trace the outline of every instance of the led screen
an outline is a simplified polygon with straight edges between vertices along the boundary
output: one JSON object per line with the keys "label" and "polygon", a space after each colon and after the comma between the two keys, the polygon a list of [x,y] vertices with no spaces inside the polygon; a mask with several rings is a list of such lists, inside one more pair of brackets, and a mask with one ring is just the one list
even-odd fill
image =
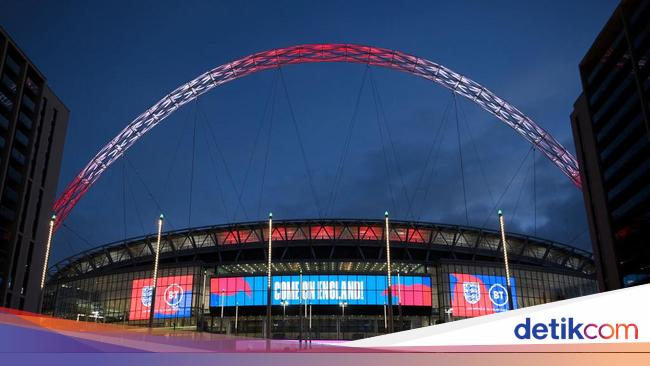
{"label": "led screen", "polygon": [[[157,284],[154,317],[158,319],[187,317],[191,316],[193,276],[171,276],[157,279]],[[152,278],[132,280],[132,292],[129,316],[129,320],[136,320],[149,319],[151,307],[153,289],[152,284]]]}
{"label": "led screen", "polygon": [[[456,316],[471,317],[506,311],[508,310],[508,299],[506,278],[502,276],[476,275],[467,274],[449,273],[450,282],[452,315]],[[511,288],[513,299],[513,307],[517,308],[517,301],[515,285],[515,279],[511,277]]]}
{"label": "led screen", "polygon": [[[386,276],[362,275],[303,275],[301,284],[299,274],[289,276],[273,276],[271,283],[271,305],[282,305],[285,300],[287,305],[295,305],[305,301],[310,304],[321,305],[337,305],[344,301],[349,305],[382,305],[388,303]],[[238,306],[267,305],[267,277],[263,276],[237,277],[211,278],[211,285],[210,306],[217,307],[222,306]],[[409,276],[392,277],[393,304],[400,304],[406,306],[431,306],[431,277]]]}

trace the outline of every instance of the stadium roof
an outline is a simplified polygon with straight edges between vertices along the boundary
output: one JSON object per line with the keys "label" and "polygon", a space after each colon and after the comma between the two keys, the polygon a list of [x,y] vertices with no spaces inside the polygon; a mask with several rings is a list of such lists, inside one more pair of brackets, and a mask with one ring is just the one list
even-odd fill
{"label": "stadium roof", "polygon": [[[277,265],[293,262],[301,268],[301,263],[338,262],[384,263],[383,250],[385,245],[383,220],[328,219],[273,221],[273,262]],[[255,271],[265,267],[268,238],[268,221],[259,221],[183,229],[162,233],[160,264],[204,263],[208,265],[247,264],[249,270]],[[390,221],[391,260],[408,271],[410,263],[428,264],[442,259],[484,261],[503,261],[499,232],[472,227],[407,221]],[[153,234],[115,242],[82,252],[63,260],[49,268],[50,281],[64,281],[73,278],[104,274],[149,264],[153,261],[153,250],[157,237]],[[539,238],[509,233],[507,238],[511,263],[544,267],[590,275],[594,273],[593,257],[591,253],[570,246]],[[287,271],[293,268],[284,266],[277,269]]]}

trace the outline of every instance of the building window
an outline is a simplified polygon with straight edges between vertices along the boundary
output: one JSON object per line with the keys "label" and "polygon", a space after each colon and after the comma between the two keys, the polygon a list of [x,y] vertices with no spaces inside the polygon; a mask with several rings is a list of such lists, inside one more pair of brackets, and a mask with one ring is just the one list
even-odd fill
{"label": "building window", "polygon": [[6,74],[4,74],[2,78],[2,84],[6,86],[8,89],[14,93],[16,93],[17,87],[16,83]]}
{"label": "building window", "polygon": [[21,69],[19,65],[11,56],[7,56],[6,59],[6,66],[16,74],[19,74]]}
{"label": "building window", "polygon": [[40,91],[40,89],[32,79],[28,77],[26,81],[26,85],[28,89],[36,95],[39,95]]}
{"label": "building window", "polygon": [[17,128],[15,135],[15,140],[16,140],[26,147],[29,145],[29,138],[23,133],[19,130]]}
{"label": "building window", "polygon": [[25,155],[20,152],[14,148],[12,151],[11,155],[14,159],[16,161],[22,165],[23,165],[26,163],[26,159]]}
{"label": "building window", "polygon": [[0,105],[2,105],[6,110],[11,111],[13,108],[13,103],[4,93],[0,91]]}
{"label": "building window", "polygon": [[21,111],[19,114],[19,120],[27,129],[31,129],[32,127],[32,120],[26,115]]}
{"label": "building window", "polygon": [[0,216],[10,221],[13,221],[15,218],[15,211],[3,205],[0,205]]}
{"label": "building window", "polygon": [[16,183],[20,184],[22,181],[22,174],[20,173],[12,167],[10,166],[7,171],[7,175],[10,179]]}
{"label": "building window", "polygon": [[4,197],[8,199],[9,201],[14,202],[14,203],[18,201],[18,193],[10,187],[9,186],[5,186]]}
{"label": "building window", "polygon": [[34,102],[34,101],[25,94],[23,94],[22,98],[22,102],[30,111],[34,112],[36,106]]}
{"label": "building window", "polygon": [[0,127],[4,127],[2,128],[7,129],[9,128],[9,122],[7,118],[1,113],[0,114]]}

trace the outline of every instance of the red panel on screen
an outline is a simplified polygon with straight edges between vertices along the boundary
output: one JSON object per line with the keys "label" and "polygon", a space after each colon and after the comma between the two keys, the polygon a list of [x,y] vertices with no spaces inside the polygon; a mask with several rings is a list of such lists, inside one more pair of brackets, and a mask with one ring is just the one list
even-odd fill
{"label": "red panel on screen", "polygon": [[[185,316],[184,312],[188,311],[186,304],[191,306],[191,300],[193,280],[193,276],[189,275],[183,276],[173,276],[158,278],[155,305],[155,318],[162,318],[173,317],[176,315],[181,316]],[[151,294],[152,278],[132,280],[132,290],[129,316],[129,320],[140,320],[149,319],[151,308]],[[169,301],[170,296],[177,296],[179,295],[185,299],[179,304]]]}
{"label": "red panel on screen", "polygon": [[[455,274],[450,274],[458,280],[451,289],[452,293],[452,297],[451,306],[453,310],[453,315],[463,317],[472,317],[490,314],[494,313],[493,303],[491,303],[486,284],[479,277],[468,274]],[[473,292],[471,297],[466,295],[466,287]]]}

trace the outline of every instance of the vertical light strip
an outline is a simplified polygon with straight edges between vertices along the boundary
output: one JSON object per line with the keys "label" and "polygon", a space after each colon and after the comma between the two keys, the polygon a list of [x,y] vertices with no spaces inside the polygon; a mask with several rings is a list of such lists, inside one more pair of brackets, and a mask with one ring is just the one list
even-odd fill
{"label": "vertical light strip", "polygon": [[268,253],[267,274],[267,285],[269,293],[270,293],[271,289],[271,268],[272,260],[271,262],[272,248],[272,213],[269,213],[268,230]]}
{"label": "vertical light strip", "polygon": [[40,286],[41,290],[45,287],[44,286],[47,270],[47,263],[48,265],[50,251],[54,225],[56,219],[56,215],[52,215],[50,220],[49,227],[48,236],[45,251],[45,255],[42,275],[41,282]]}
{"label": "vertical light strip", "polygon": [[159,218],[158,227],[157,240],[155,252],[155,258],[153,276],[152,285],[152,289],[153,287],[154,291],[157,285],[157,280],[159,261],[160,249],[161,237],[164,217],[162,213]]}
{"label": "vertical light strip", "polygon": [[506,239],[505,234],[504,219],[503,214],[500,209],[498,212],[499,217],[499,221],[503,251],[504,261],[506,276],[506,280],[508,288],[511,286],[510,275],[508,256]]}
{"label": "vertical light strip", "polygon": [[[389,230],[388,211],[386,211],[385,214],[385,236],[386,244],[387,266],[387,277],[388,287],[390,291],[391,285],[391,269],[390,246],[390,235]],[[389,294],[390,297],[393,294]]]}

